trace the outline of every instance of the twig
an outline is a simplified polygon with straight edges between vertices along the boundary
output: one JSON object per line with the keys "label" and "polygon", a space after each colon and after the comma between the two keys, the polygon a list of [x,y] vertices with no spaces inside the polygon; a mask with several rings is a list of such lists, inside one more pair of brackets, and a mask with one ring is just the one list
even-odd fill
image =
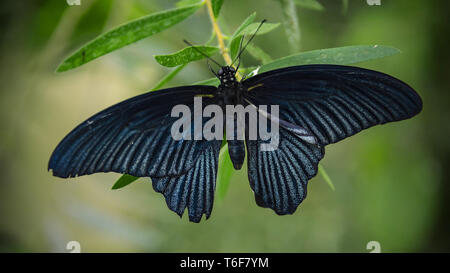
{"label": "twig", "polygon": [[[213,30],[217,39],[219,46],[220,52],[224,59],[227,65],[232,65],[232,60],[226,47],[224,41],[224,35],[221,30],[214,15],[212,7],[211,0],[206,0],[206,3],[208,11],[209,16],[212,24]],[[241,79],[241,75],[237,72],[235,77],[239,80]]]}

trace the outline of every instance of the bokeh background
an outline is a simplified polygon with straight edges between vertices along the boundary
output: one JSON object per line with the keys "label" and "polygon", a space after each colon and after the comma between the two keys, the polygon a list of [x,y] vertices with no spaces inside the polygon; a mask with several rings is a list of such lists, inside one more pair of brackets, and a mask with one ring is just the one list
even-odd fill
{"label": "bokeh background", "polygon": [[[82,6],[68,6],[64,0],[32,1],[0,1],[0,23],[0,252],[66,252],[67,241],[79,241],[83,252],[365,252],[368,241],[380,241],[382,252],[445,252],[450,250],[450,101],[449,46],[448,1],[382,0],[382,6],[368,6],[364,0],[350,0],[347,12],[342,12],[342,1],[334,0],[319,1],[327,8],[321,12],[305,9],[297,9],[302,33],[301,49],[306,50],[351,45],[380,44],[393,46],[402,50],[402,54],[358,65],[384,72],[400,78],[418,90],[424,101],[423,113],[411,120],[375,127],[326,148],[326,157],[322,162],[336,187],[334,193],[320,176],[310,180],[307,197],[294,215],[278,217],[273,211],[257,207],[247,180],[245,167],[233,175],[228,192],[222,200],[216,200],[211,218],[199,224],[190,223],[186,216],[181,219],[167,208],[162,195],[153,191],[149,179],[142,179],[120,190],[110,190],[119,174],[99,174],[68,180],[55,178],[47,170],[48,159],[56,144],[75,126],[93,114],[117,102],[151,89],[168,71],[155,62],[153,55],[174,52],[184,47],[183,38],[200,44],[208,39],[211,27],[205,8],[173,28],[115,52],[74,70],[58,74],[53,71],[68,53],[104,31],[132,19],[154,12],[173,7],[176,1],[153,0],[82,0]],[[278,2],[273,0],[225,0],[219,24],[230,34],[251,12],[256,11],[258,20],[265,18],[272,22],[281,22],[283,13]],[[256,38],[254,42],[276,58],[291,54],[283,28]],[[186,84],[211,77],[205,62],[201,61],[191,64],[171,82],[170,86]],[[247,54],[243,60],[248,66],[257,62]]]}

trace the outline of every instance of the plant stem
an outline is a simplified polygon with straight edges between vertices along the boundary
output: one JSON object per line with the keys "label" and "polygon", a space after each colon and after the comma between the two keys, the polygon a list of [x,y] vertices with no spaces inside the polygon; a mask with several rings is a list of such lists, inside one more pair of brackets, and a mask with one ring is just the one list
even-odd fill
{"label": "plant stem", "polygon": [[296,52],[300,51],[301,47],[300,48],[301,36],[300,29],[298,21],[297,13],[297,9],[296,5],[293,0],[279,0],[283,13],[283,22],[290,47],[292,52]]}
{"label": "plant stem", "polygon": [[335,191],[335,187],[332,181],[327,173],[324,168],[322,164],[319,164],[318,170],[325,182],[328,184],[332,191]]}
{"label": "plant stem", "polygon": [[[232,60],[229,54],[229,51],[225,45],[224,40],[224,35],[221,30],[214,15],[212,7],[211,0],[206,0],[206,3],[209,15],[215,35],[219,44],[219,48],[222,55],[227,65],[232,65]],[[239,72],[236,72],[236,78],[240,81],[242,77]]]}
{"label": "plant stem", "polygon": [[213,12],[211,1],[212,0],[206,0],[206,3],[209,15],[215,35],[219,44],[220,51],[227,65],[231,65],[232,61],[224,42],[223,34],[221,31]]}

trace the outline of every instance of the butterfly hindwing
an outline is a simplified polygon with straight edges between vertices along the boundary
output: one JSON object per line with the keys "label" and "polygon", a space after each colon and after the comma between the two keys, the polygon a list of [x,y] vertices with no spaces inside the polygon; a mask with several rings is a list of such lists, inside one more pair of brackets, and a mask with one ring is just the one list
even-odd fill
{"label": "butterfly hindwing", "polygon": [[308,180],[316,175],[319,161],[324,157],[324,149],[317,145],[308,144],[293,133],[286,129],[279,127],[279,141],[278,148],[272,151],[265,151],[261,149],[263,141],[259,140],[249,140],[247,133],[246,138],[246,143],[248,155],[247,161],[248,167],[248,176],[252,190],[254,191],[256,203],[260,206],[273,209],[276,213],[281,215],[294,213],[298,206],[306,197]]}
{"label": "butterfly hindwing", "polygon": [[420,112],[422,107],[422,101],[415,91],[405,83],[391,76],[378,72],[357,67],[333,65],[306,65],[285,68],[262,73],[246,80],[242,83],[250,90],[243,96],[256,105],[280,105],[280,118],[303,127],[313,134],[322,146],[337,142],[362,130],[375,125],[409,118]]}
{"label": "butterfly hindwing", "polygon": [[208,220],[212,210],[215,190],[215,184],[217,175],[219,154],[221,146],[221,140],[211,140],[209,145],[201,154],[193,167],[185,174],[177,176],[158,178],[152,178],[152,181],[154,190],[163,194],[166,200],[167,206],[181,217],[187,207],[190,221],[195,222],[199,222],[204,214]]}

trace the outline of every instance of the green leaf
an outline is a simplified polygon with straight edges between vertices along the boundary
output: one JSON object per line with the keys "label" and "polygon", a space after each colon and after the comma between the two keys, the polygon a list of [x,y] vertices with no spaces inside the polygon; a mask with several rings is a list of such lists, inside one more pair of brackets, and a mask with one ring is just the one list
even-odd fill
{"label": "green leaf", "polygon": [[135,177],[127,174],[124,174],[116,181],[112,188],[112,190],[114,190],[122,188],[139,179],[139,177]]}
{"label": "green leaf", "polygon": [[243,23],[238,27],[231,37],[230,41],[231,40],[232,40],[238,36],[241,32],[253,22],[256,16],[256,13],[254,12],[245,19]]}
{"label": "green leaf", "polygon": [[205,56],[198,52],[200,51],[207,55],[207,56],[211,56],[216,53],[219,49],[217,47],[203,46],[196,46],[194,47],[187,47],[182,50],[172,54],[166,55],[158,55],[154,56],[157,62],[162,65],[168,67],[173,67],[185,64],[205,58]]}
{"label": "green leaf", "polygon": [[251,55],[258,60],[261,61],[262,64],[265,64],[273,61],[271,57],[265,52],[260,48],[256,46],[249,44],[247,48],[247,50],[250,54]]}
{"label": "green leaf", "polygon": [[169,10],[149,15],[127,23],[105,33],[99,36],[82,47],[69,57],[62,62],[57,69],[57,72],[63,72],[80,66],[101,56],[147,37],[151,36],[164,30],[169,28],[185,19],[194,13],[201,5],[197,5]]}
{"label": "green leaf", "polygon": [[314,10],[324,10],[324,7],[320,3],[315,0],[294,0],[295,4],[300,7],[305,8],[313,9]]}
{"label": "green leaf", "polygon": [[213,0],[211,1],[214,17],[217,18],[218,18],[221,8],[223,4],[224,0]]}
{"label": "green leaf", "polygon": [[159,81],[151,91],[159,90],[162,87],[175,77],[186,65],[186,64],[176,67],[173,71],[172,71],[169,73]]}
{"label": "green leaf", "polygon": [[234,59],[233,55],[237,55],[237,51],[239,50],[239,44],[242,38],[242,35],[240,35],[244,29],[248,27],[254,20],[256,16],[256,13],[254,12],[244,20],[241,24],[232,35],[228,44],[228,48],[229,48],[231,53],[232,59]]}
{"label": "green leaf", "polygon": [[176,4],[177,7],[182,7],[194,5],[200,4],[205,0],[180,0],[182,1],[178,1]]}
{"label": "green leaf", "polygon": [[[264,23],[261,27],[257,33],[257,35],[265,34],[273,30],[279,26],[281,24],[279,23]],[[261,23],[257,22],[259,23],[253,23],[244,28],[242,31],[240,31],[239,35],[253,35]]]}
{"label": "green leaf", "polygon": [[316,50],[305,52],[281,58],[270,63],[264,65],[259,69],[258,73],[269,71],[275,69],[291,66],[310,64],[334,64],[345,65],[362,62],[364,61],[381,58],[394,55],[400,53],[400,50],[388,46],[369,45],[365,46],[350,46]]}
{"label": "green leaf", "polygon": [[219,200],[223,200],[225,196],[229,186],[229,183],[233,173],[233,167],[231,159],[228,152],[228,144],[224,145],[226,146],[223,146],[220,152],[219,157],[219,162],[217,180],[217,195],[219,199]]}
{"label": "green leaf", "polygon": [[332,181],[327,173],[324,168],[323,165],[319,164],[319,169],[318,167],[319,172],[324,180],[329,186],[332,190],[333,191],[335,191],[335,187]]}
{"label": "green leaf", "polygon": [[[257,29],[259,27],[260,23],[253,23],[248,25],[238,33],[236,37],[232,38],[231,42],[229,46],[231,58],[233,59],[237,56],[239,49],[240,42],[243,37],[243,35],[253,35]],[[259,30],[256,34],[256,35],[260,35],[265,34],[273,30],[279,26],[281,24],[277,23],[264,23]]]}

